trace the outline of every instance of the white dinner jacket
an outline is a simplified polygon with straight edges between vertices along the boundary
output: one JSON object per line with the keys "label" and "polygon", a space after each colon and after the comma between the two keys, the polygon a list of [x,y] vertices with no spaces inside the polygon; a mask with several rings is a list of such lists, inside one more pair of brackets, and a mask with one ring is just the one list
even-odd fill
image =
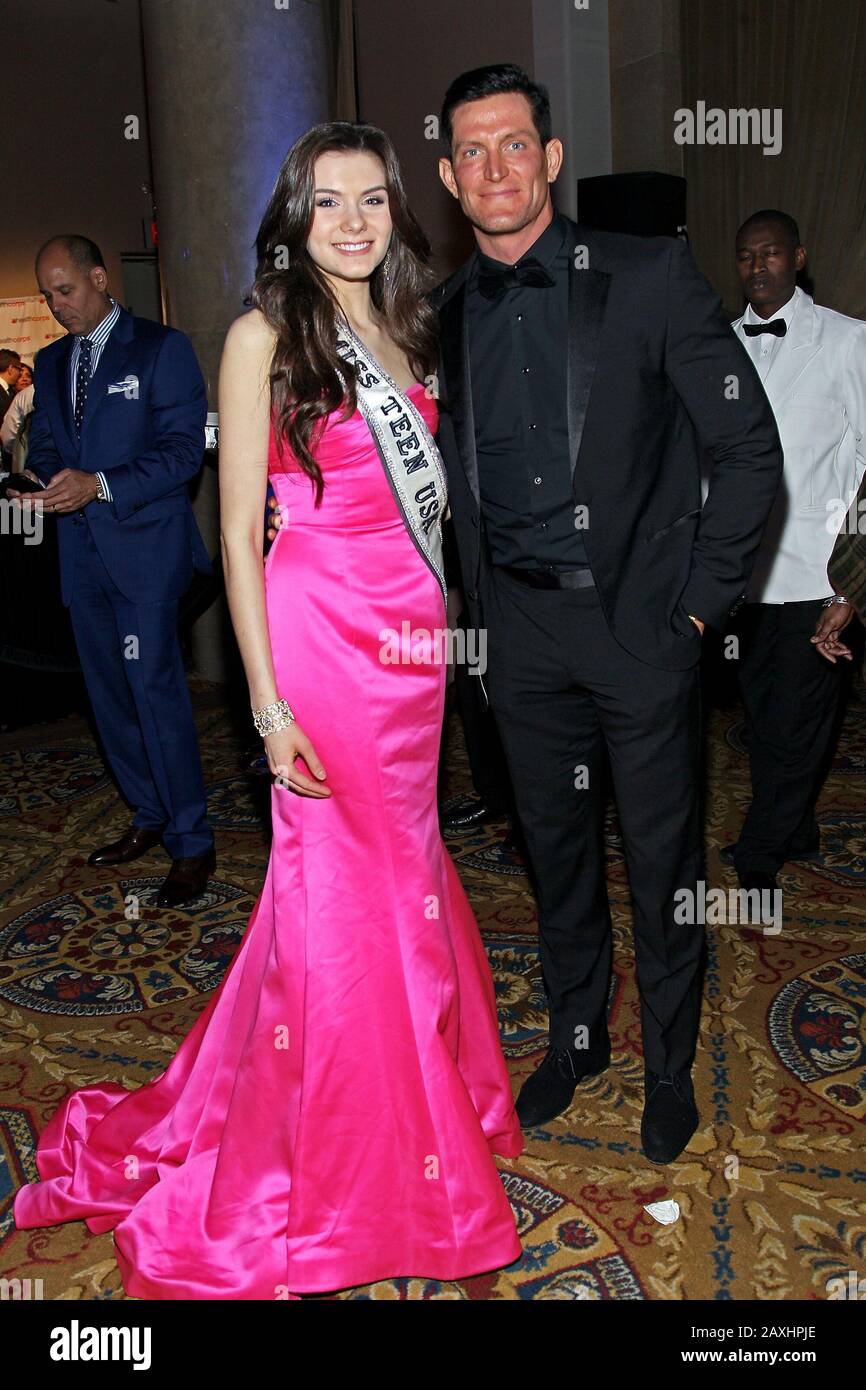
{"label": "white dinner jacket", "polygon": [[[798,287],[788,332],[777,342],[763,386],[774,412],[784,453],[783,479],[767,524],[747,593],[749,602],[780,603],[829,597],[833,591],[827,577],[827,565],[840,522],[866,469],[866,323],[814,304],[812,298]],[[731,325],[745,344],[750,341],[743,332],[744,315]]]}

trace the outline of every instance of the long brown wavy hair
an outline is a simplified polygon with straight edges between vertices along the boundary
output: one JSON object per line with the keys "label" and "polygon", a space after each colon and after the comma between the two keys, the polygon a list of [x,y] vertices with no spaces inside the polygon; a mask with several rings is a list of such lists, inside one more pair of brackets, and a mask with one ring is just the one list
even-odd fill
{"label": "long brown wavy hair", "polygon": [[[315,165],[319,155],[334,151],[373,153],[382,162],[393,228],[387,281],[380,262],[370,278],[371,300],[389,335],[405,353],[415,375],[422,380],[436,372],[438,363],[438,317],[424,296],[435,281],[430,265],[431,245],[408,205],[395,149],[387,134],[373,125],[338,121],[318,124],[297,140],[284,159],[256,238],[257,270],[248,301],[261,312],[278,336],[270,366],[271,410],[279,453],[285,441],[316,486],[316,506],[322,501],[323,477],[312,451],[328,414],[344,406],[340,419],[348,418],[356,408],[357,368],[339,358],[334,342],[338,301],[328,281],[309,254],[306,245],[315,212]],[[346,380],[345,389],[336,367]]]}

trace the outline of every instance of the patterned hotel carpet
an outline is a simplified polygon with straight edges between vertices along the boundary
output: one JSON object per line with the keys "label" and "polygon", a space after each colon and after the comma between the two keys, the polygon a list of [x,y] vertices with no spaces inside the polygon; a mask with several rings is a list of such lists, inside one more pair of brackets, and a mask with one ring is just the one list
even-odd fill
{"label": "patterned hotel carpet", "polygon": [[[778,936],[744,925],[708,927],[708,967],[696,1083],[702,1125],[679,1163],[664,1170],[646,1163],[638,1148],[643,1069],[623,861],[614,818],[608,825],[610,891],[615,913],[616,959],[610,1014],[614,1056],[609,1073],[580,1087],[568,1115],[530,1133],[524,1156],[497,1161],[519,1225],[525,1253],[514,1267],[454,1284],[404,1278],[340,1293],[339,1298],[426,1299],[825,1299],[828,1277],[866,1269],[866,744],[862,684],[849,707],[837,759],[819,804],[824,861],[784,869],[785,926]],[[218,871],[204,906],[127,923],[123,895],[159,883],[168,864],[160,850],[120,872],[87,870],[85,854],[128,822],[83,722],[72,720],[0,739],[0,811],[4,842],[0,892],[0,1274],[41,1277],[48,1299],[123,1299],[110,1234],[91,1236],[82,1222],[45,1230],[15,1232],[11,1208],[15,1187],[37,1176],[32,1155],[36,1136],[67,1090],[108,1078],[136,1088],[165,1068],[237,946],[266,868],[267,838],[253,783],[238,771],[241,750],[213,688],[199,686],[197,714],[219,852]],[[499,851],[500,825],[448,842],[478,916],[497,982],[503,1039],[515,1090],[540,1059],[545,1027],[532,899],[519,862]],[[709,881],[732,888],[733,872],[720,865],[716,849],[734,837],[748,789],[737,707],[709,714],[707,828]],[[448,794],[456,798],[469,788],[457,721],[449,721]],[[643,1206],[669,1198],[679,1203],[681,1218],[668,1226],[656,1223]]]}

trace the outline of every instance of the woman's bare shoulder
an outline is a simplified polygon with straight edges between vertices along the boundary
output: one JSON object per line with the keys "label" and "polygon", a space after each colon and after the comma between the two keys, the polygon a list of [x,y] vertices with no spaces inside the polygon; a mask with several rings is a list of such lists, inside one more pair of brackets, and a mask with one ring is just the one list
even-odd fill
{"label": "woman's bare shoulder", "polygon": [[236,318],[230,326],[226,338],[226,344],[246,350],[272,350],[276,337],[276,333],[259,309],[253,308]]}

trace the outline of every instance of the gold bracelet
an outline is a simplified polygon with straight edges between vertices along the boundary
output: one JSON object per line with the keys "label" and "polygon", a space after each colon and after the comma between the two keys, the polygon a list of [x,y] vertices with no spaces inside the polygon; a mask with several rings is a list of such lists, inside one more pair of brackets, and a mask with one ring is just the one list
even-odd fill
{"label": "gold bracelet", "polygon": [[295,720],[294,716],[287,702],[283,699],[279,699],[257,711],[253,709],[251,711],[257,732],[263,737],[290,727]]}

